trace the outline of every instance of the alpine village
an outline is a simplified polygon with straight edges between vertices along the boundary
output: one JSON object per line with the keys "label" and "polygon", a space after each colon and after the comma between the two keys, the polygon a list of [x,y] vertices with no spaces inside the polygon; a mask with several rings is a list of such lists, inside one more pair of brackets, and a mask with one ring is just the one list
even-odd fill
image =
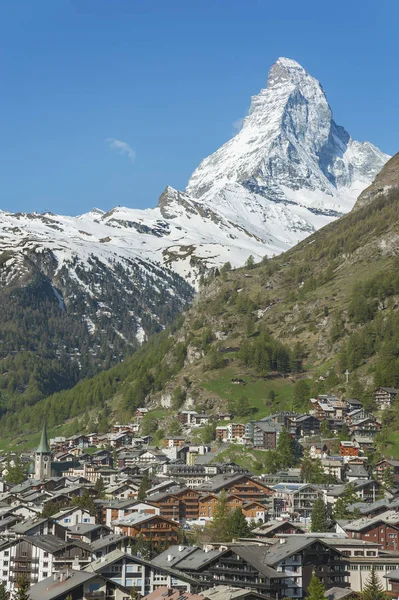
{"label": "alpine village", "polygon": [[[391,158],[370,144],[356,142],[334,122],[322,86],[294,60],[281,58],[270,70],[266,89],[252,99],[251,109],[239,133],[197,168],[184,193],[167,187],[155,209],[143,211],[118,207],[107,213],[97,210],[81,217],[0,212],[0,600],[274,600],[293,599],[326,600],[399,598],[399,154]],[[298,107],[303,98],[312,109],[305,115]],[[348,195],[354,180],[358,182],[356,197]]]}

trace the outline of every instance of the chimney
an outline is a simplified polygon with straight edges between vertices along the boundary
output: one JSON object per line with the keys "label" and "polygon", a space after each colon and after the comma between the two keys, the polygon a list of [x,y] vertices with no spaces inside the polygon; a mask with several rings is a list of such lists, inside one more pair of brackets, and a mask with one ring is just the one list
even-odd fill
{"label": "chimney", "polygon": [[182,552],[184,550],[184,546],[183,545],[179,545],[178,548],[179,552]]}
{"label": "chimney", "polygon": [[173,596],[174,592],[175,591],[171,588],[168,588],[167,591],[167,597],[169,597]]}
{"label": "chimney", "polygon": [[58,574],[56,573],[54,573],[53,576],[53,581],[56,582],[58,578]]}
{"label": "chimney", "polygon": [[167,561],[170,562],[173,560],[173,556],[170,554],[168,554],[167,557]]}

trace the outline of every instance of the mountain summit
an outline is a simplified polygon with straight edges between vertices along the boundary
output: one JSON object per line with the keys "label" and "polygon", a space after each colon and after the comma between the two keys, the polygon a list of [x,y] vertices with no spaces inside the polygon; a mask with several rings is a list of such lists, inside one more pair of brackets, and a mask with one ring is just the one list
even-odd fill
{"label": "mountain summit", "polygon": [[375,177],[389,157],[370,143],[354,141],[343,127],[337,125],[332,117],[332,112],[321,84],[294,60],[280,57],[270,69],[266,88],[252,98],[250,109],[241,129],[234,137],[214,153],[202,161],[189,180],[186,192],[198,199],[211,202],[234,189],[235,195],[249,190],[272,202],[293,203],[327,216],[338,216],[351,209],[358,195]]}

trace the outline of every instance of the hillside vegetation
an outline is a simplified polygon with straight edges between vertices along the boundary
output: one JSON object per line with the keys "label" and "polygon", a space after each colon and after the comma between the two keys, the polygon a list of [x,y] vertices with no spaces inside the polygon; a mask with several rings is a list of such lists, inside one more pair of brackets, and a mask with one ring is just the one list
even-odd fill
{"label": "hillside vegetation", "polygon": [[[104,419],[127,419],[142,403],[154,408],[163,405],[169,416],[185,405],[212,412],[231,408],[241,420],[262,416],[276,409],[288,408],[305,409],[307,394],[333,390],[362,397],[366,403],[371,401],[370,391],[374,385],[399,385],[399,287],[398,252],[399,192],[395,190],[377,197],[371,202],[317,232],[286,253],[256,265],[250,260],[245,268],[233,271],[228,264],[205,282],[191,309],[170,329],[156,335],[137,352],[119,365],[81,382],[71,390],[58,393],[36,404],[35,411],[25,408],[17,412],[6,411],[0,419],[0,430],[4,436],[11,431],[36,431],[45,415],[51,426],[73,419],[76,427],[88,426],[92,409],[105,411]],[[350,372],[348,385],[343,374],[347,368]],[[158,428],[154,419],[148,426],[149,430]],[[241,383],[233,383],[231,379],[242,379]],[[164,417],[162,427],[168,425]]]}

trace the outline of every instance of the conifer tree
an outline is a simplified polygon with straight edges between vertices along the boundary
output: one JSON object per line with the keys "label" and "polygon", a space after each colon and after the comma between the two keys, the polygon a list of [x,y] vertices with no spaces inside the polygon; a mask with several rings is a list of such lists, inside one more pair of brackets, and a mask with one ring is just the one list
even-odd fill
{"label": "conifer tree", "polygon": [[278,460],[280,468],[286,468],[294,466],[296,462],[294,442],[287,429],[283,427],[280,433],[276,447]]}
{"label": "conifer tree", "polygon": [[151,488],[152,484],[151,479],[148,474],[145,474],[142,479],[138,490],[138,500],[139,500],[143,501],[146,497],[148,490]]}
{"label": "conifer tree", "polygon": [[219,495],[214,511],[213,519],[210,525],[210,529],[212,533],[212,539],[223,542],[231,541],[231,534],[230,527],[231,513],[227,501],[227,495],[224,489],[222,490]]}
{"label": "conifer tree", "polygon": [[392,469],[393,468],[389,467],[384,471],[382,481],[383,488],[385,488],[385,490],[390,490],[394,485],[394,479]]}
{"label": "conifer tree", "polygon": [[307,600],[327,600],[325,594],[325,587],[321,581],[317,577],[313,571],[309,585],[307,589]]}
{"label": "conifer tree", "polygon": [[95,516],[97,513],[97,507],[94,501],[87,488],[85,488],[81,496],[75,496],[72,500],[72,505],[78,507],[83,510],[87,510],[90,514],[90,515]]}
{"label": "conifer tree", "polygon": [[356,493],[355,488],[353,484],[350,483],[345,486],[344,491],[341,497],[337,499],[337,502],[335,503],[333,515],[334,520],[345,519],[349,517],[354,518],[358,516],[356,512],[350,513],[348,510],[348,506],[355,503],[359,501],[359,498]]}
{"label": "conifer tree", "polygon": [[8,600],[8,596],[5,584],[3,583],[5,582],[0,582],[0,600]]}
{"label": "conifer tree", "polygon": [[326,506],[322,498],[320,496],[314,503],[311,518],[311,532],[328,532],[328,518]]}
{"label": "conifer tree", "polygon": [[362,600],[388,600],[389,596],[384,592],[382,584],[375,570],[373,565],[370,574],[364,587],[363,591],[360,595]]}
{"label": "conifer tree", "polygon": [[243,513],[241,508],[237,507],[233,512],[229,521],[230,535],[231,539],[238,538],[244,538],[249,536],[251,532],[250,528]]}
{"label": "conifer tree", "polygon": [[104,479],[100,476],[95,483],[94,488],[98,498],[104,498],[105,496],[105,486]]}
{"label": "conifer tree", "polygon": [[30,595],[29,593],[30,587],[30,583],[28,577],[24,574],[18,578],[17,583],[17,588],[14,596],[14,600],[29,600]]}
{"label": "conifer tree", "polygon": [[26,473],[23,466],[20,456],[16,455],[12,461],[13,464],[11,465],[11,461],[9,455],[7,458],[7,467],[6,465],[7,470],[6,481],[14,485],[17,485],[25,481],[26,477]]}

